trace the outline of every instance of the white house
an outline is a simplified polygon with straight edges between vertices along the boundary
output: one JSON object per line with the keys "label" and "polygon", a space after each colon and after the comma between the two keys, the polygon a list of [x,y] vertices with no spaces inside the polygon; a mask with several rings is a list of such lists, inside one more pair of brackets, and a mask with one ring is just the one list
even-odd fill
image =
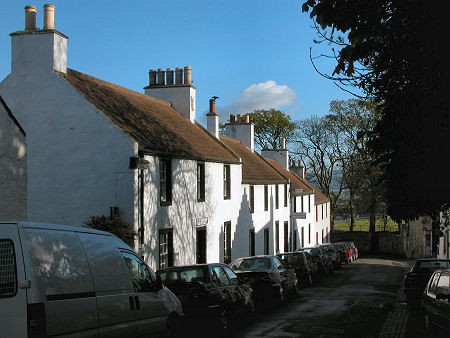
{"label": "white house", "polygon": [[12,33],[12,72],[0,83],[0,93],[14,113],[17,120],[27,134],[27,152],[26,217],[29,220],[76,225],[81,225],[88,217],[120,213],[121,218],[133,225],[139,235],[135,247],[153,268],[206,261],[223,261],[225,239],[235,230],[241,198],[241,160],[213,135],[195,122],[195,107],[192,103],[192,87],[188,84],[188,107],[194,107],[190,120],[176,111],[170,102],[132,91],[71,69],[67,67],[67,36],[53,28],[54,7],[45,5],[44,10],[44,29],[36,29],[35,19],[36,7],[26,6],[26,30]]}
{"label": "white house", "polygon": [[27,178],[26,147],[26,133],[4,100],[0,95],[0,185],[2,192],[0,196],[0,220],[5,220],[26,219],[26,182]]}
{"label": "white house", "polygon": [[244,204],[240,212],[239,235],[243,238],[248,238],[248,247],[244,241],[240,243],[242,251],[246,256],[258,254],[273,254],[290,251],[290,233],[289,188],[289,179],[270,165],[254,148],[254,126],[249,119],[249,115],[239,116],[230,115],[230,122],[225,125],[227,137],[221,137],[222,141],[242,159],[242,191]]}

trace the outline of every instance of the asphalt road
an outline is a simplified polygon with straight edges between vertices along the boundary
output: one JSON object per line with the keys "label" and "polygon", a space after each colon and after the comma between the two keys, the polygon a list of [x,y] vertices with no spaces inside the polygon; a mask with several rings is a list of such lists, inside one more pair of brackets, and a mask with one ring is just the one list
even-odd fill
{"label": "asphalt road", "polygon": [[379,337],[380,331],[389,313],[393,311],[393,307],[399,293],[404,276],[409,267],[408,262],[401,260],[395,260],[379,258],[363,258],[346,265],[327,276],[311,288],[302,289],[299,296],[288,300],[283,306],[275,306],[257,313],[253,321],[242,325],[233,333],[234,337],[363,337]]}

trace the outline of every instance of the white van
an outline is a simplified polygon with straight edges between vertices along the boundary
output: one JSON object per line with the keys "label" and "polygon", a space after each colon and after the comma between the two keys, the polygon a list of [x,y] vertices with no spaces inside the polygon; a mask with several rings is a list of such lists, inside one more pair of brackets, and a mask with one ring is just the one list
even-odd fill
{"label": "white van", "polygon": [[182,309],[178,298],[165,287],[150,268],[141,260],[129,246],[112,234],[87,228],[26,222],[0,222],[0,337],[127,337],[158,336],[173,330],[182,314]]}

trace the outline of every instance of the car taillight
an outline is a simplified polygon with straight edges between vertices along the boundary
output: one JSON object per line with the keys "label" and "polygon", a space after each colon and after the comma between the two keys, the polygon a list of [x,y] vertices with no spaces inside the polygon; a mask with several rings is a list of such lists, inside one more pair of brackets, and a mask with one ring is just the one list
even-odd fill
{"label": "car taillight", "polygon": [[33,304],[27,304],[27,311],[28,333],[28,337],[46,337],[47,335],[46,326],[46,322],[45,307],[43,303],[37,303]]}

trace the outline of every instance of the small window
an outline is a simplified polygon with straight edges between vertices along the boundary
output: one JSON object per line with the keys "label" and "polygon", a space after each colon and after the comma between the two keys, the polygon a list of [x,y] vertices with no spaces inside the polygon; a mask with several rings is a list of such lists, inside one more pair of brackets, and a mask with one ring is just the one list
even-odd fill
{"label": "small window", "polygon": [[231,223],[231,221],[224,222],[224,263],[227,264],[231,263]]}
{"label": "small window", "polygon": [[250,256],[254,256],[255,254],[255,231],[256,230],[253,229],[249,230],[249,254]]}
{"label": "small window", "polygon": [[230,199],[231,197],[231,191],[230,172],[230,165],[224,165],[223,180],[223,187],[224,199]]}
{"label": "small window", "polygon": [[159,265],[160,269],[168,267],[173,266],[173,234],[172,229],[159,229]]}
{"label": "small window", "polygon": [[308,213],[312,212],[311,211],[311,201],[310,196],[312,195],[308,195]]}
{"label": "small window", "polygon": [[275,250],[278,254],[279,250],[279,221],[275,221]]}
{"label": "small window", "polygon": [[160,205],[170,205],[172,201],[172,180],[171,159],[160,159]]}
{"label": "small window", "polygon": [[254,186],[252,185],[250,185],[249,190],[249,203],[250,213],[254,213]]}
{"label": "small window", "polygon": [[304,211],[303,200],[303,196],[300,196],[300,200],[301,210],[302,214]]}
{"label": "small window", "polygon": [[278,209],[279,207],[279,186],[277,183],[275,186],[275,208]]}
{"label": "small window", "polygon": [[205,164],[198,161],[197,166],[197,201],[202,202],[206,201],[205,200]]}
{"label": "small window", "polygon": [[17,292],[17,283],[16,264],[15,257],[14,246],[11,240],[0,240],[0,298],[13,297]]}
{"label": "small window", "polygon": [[311,225],[309,222],[308,227],[308,243],[311,243]]}
{"label": "small window", "polygon": [[270,247],[269,234],[269,229],[267,228],[265,229],[264,230],[264,254],[267,255],[269,254]]}
{"label": "small window", "polygon": [[287,184],[284,184],[284,207],[287,207],[288,205],[288,188]]}
{"label": "small window", "polygon": [[266,185],[264,185],[264,210],[267,211],[268,211],[268,186]]}
{"label": "small window", "polygon": [[315,208],[316,214],[316,223],[318,220],[318,208],[317,204]]}
{"label": "small window", "polygon": [[293,212],[297,212],[297,197],[294,197],[293,200]]}

